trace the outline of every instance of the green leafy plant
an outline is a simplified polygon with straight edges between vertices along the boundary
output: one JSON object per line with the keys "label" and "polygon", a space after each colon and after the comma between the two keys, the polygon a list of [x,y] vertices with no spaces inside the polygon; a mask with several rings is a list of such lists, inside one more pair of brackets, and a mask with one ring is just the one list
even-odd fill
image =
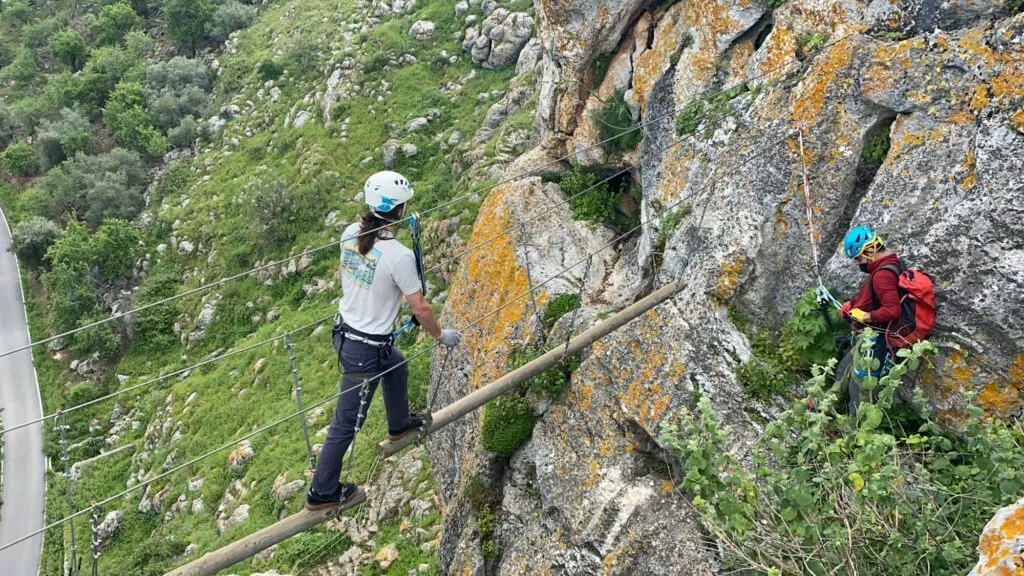
{"label": "green leafy plant", "polygon": [[64,108],[61,112],[60,120],[53,122],[46,119],[41,120],[37,129],[37,136],[42,152],[43,169],[48,169],[79,153],[89,154],[95,151],[95,145],[89,120],[74,110]]}
{"label": "green leafy plant", "polygon": [[[564,390],[568,383],[571,375],[579,366],[579,354],[567,356],[564,362],[558,364],[531,378],[523,384],[529,395],[536,395],[554,399]],[[508,359],[508,370],[515,370],[527,364],[547,352],[542,346],[515,346]]]}
{"label": "green leafy plant", "polygon": [[121,42],[126,33],[141,26],[142,20],[135,12],[129,2],[123,0],[103,6],[91,27],[92,37],[98,45],[113,45]]}
{"label": "green leafy plant", "polygon": [[600,182],[597,174],[577,166],[573,171],[563,176],[560,182],[560,186],[564,193],[570,197],[569,203],[573,219],[591,222],[608,222],[614,217],[617,205],[617,196],[611,193],[606,182]]}
{"label": "green leafy plant", "polygon": [[505,394],[488,403],[484,408],[483,421],[481,427],[481,443],[485,449],[499,456],[507,457],[514,453],[517,449],[531,437],[534,422],[530,407],[524,398],[511,394]]}
{"label": "green leafy plant", "polygon": [[729,452],[731,431],[719,426],[707,398],[699,401],[696,413],[685,416],[679,426],[667,425],[658,439],[676,458],[683,471],[681,488],[687,492],[724,552],[725,567],[737,571],[774,574],[866,573],[885,575],[907,574],[927,565],[929,573],[966,573],[974,563],[977,536],[996,508],[1016,499],[1024,481],[1024,432],[1021,425],[983,418],[981,409],[971,405],[963,433],[948,435],[924,413],[924,421],[906,430],[894,406],[895,390],[909,371],[916,370],[935,348],[925,341],[898,353],[901,361],[887,375],[874,381],[876,402],[862,404],[856,423],[841,409],[839,388],[831,383],[831,367],[814,367],[807,398],[798,399],[774,422],[770,423],[752,448],[748,466]]}
{"label": "green leafy plant", "polygon": [[600,108],[593,113],[592,119],[603,146],[608,153],[613,154],[635,149],[642,138],[642,131],[632,117],[631,111],[625,100],[623,91],[617,90]]}
{"label": "green leafy plant", "polygon": [[4,148],[12,142],[20,129],[10,109],[2,104],[0,104],[0,149]]}
{"label": "green leafy plant", "polygon": [[1006,14],[1011,16],[1024,11],[1024,0],[1006,0],[1003,9]]}
{"label": "green leafy plant", "polygon": [[784,4],[788,0],[765,0],[765,5],[770,11],[778,8]]}
{"label": "green leafy plant", "polygon": [[896,31],[885,31],[875,34],[875,37],[887,41],[892,42],[896,42],[904,40],[908,37],[905,33]]}
{"label": "green leafy plant", "polygon": [[595,58],[592,64],[593,81],[592,82],[595,87],[600,86],[604,79],[610,66],[613,55],[611,54],[602,54]]}
{"label": "green leafy plant", "polygon": [[257,67],[257,75],[263,80],[274,80],[278,78],[283,74],[284,70],[283,66],[275,60],[267,59],[260,62]]}
{"label": "green leafy plant", "polygon": [[[834,334],[823,317],[813,290],[809,290],[796,302],[792,316],[777,334],[764,331],[751,335],[753,357],[738,368],[737,379],[750,397],[761,399],[783,394],[795,383],[809,376],[813,365],[827,363],[837,352],[835,338],[847,335],[849,331],[845,323],[839,320],[838,312],[831,306],[827,307]],[[733,322],[742,330],[748,330],[746,319]]]}
{"label": "green leafy plant", "polygon": [[680,222],[692,212],[692,206],[687,203],[663,214],[660,218],[660,226],[654,241],[652,251],[655,267],[659,268],[662,266],[668,241],[677,228]]}
{"label": "green leafy plant", "polygon": [[119,144],[148,157],[159,157],[167,150],[169,143],[156,125],[152,114],[146,106],[141,84],[134,82],[126,83],[122,81],[111,95],[103,110],[104,121]]}
{"label": "green leafy plant", "polygon": [[565,293],[557,296],[547,303],[542,314],[542,319],[546,327],[550,328],[556,321],[566,314],[580,307],[579,299],[577,293]]}
{"label": "green leafy plant", "polygon": [[22,142],[10,146],[4,150],[3,157],[3,167],[9,173],[15,176],[28,176],[38,173],[40,166],[39,156],[32,147]]}
{"label": "green leafy plant", "polygon": [[481,542],[481,552],[486,560],[496,556],[496,545],[494,541],[495,510],[495,503],[491,492],[479,476],[472,476],[463,489],[463,494],[476,518],[477,528],[477,534]]}
{"label": "green leafy plant", "polygon": [[828,306],[827,311],[832,328],[836,333],[832,332],[822,313],[813,290],[808,290],[794,305],[793,315],[782,328],[779,343],[779,350],[787,367],[792,370],[809,374],[811,367],[816,364],[825,364],[838,352],[835,341],[836,336],[842,337],[849,334],[848,325],[840,319],[838,312],[833,306]]}
{"label": "green leafy plant", "polygon": [[883,164],[888,154],[890,147],[890,139],[891,121],[883,125],[882,129],[870,135],[865,143],[861,153],[862,164],[868,167],[877,168]]}
{"label": "green leafy plant", "polygon": [[[676,125],[676,132],[679,137],[689,134],[694,134],[706,119],[715,125],[725,118],[735,113],[730,103],[735,98],[749,91],[746,85],[737,85],[711,97],[700,98],[687,104],[677,116]],[[713,131],[710,127],[704,137],[709,137]]]}
{"label": "green leafy plant", "polygon": [[35,81],[39,79],[38,67],[33,52],[27,49],[21,49],[17,54],[12,62],[0,71],[0,79],[7,79],[16,85],[21,88],[27,87]]}
{"label": "green leafy plant", "polygon": [[50,51],[54,58],[68,66],[73,72],[77,72],[84,64],[86,60],[86,47],[84,38],[78,33],[73,30],[67,29],[58,32],[51,37],[49,43]]}
{"label": "green leafy plant", "polygon": [[232,32],[248,27],[255,19],[258,13],[258,7],[241,3],[236,0],[226,0],[217,7],[213,17],[210,35],[214,41],[224,42]]}
{"label": "green leafy plant", "polygon": [[195,54],[198,43],[205,38],[210,28],[216,8],[210,0],[167,0],[163,6],[164,22],[170,36],[179,44],[189,49],[191,54]]}
{"label": "green leafy plant", "polygon": [[797,44],[800,51],[805,57],[816,51],[824,47],[829,37],[828,33],[823,31],[818,31],[808,34],[803,34],[797,38]]}

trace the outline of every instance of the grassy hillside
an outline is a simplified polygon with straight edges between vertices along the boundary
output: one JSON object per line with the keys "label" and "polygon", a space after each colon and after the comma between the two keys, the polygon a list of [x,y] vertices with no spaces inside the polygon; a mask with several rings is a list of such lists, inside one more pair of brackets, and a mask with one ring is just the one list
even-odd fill
{"label": "grassy hillside", "polygon": [[[138,19],[131,34],[111,42],[97,23],[108,4],[4,3],[0,52],[0,123],[9,119],[1,200],[14,226],[40,216],[55,223],[61,234],[40,234],[43,257],[31,271],[33,335],[63,330],[109,313],[116,300],[138,306],[337,239],[339,222],[352,222],[363,209],[356,197],[366,176],[384,167],[382,147],[390,139],[416,148],[397,151],[394,167],[409,177],[417,191],[412,207],[422,211],[468,191],[471,185],[459,176],[470,147],[451,137],[456,130],[467,143],[491,105],[513,78],[514,70],[481,70],[460,47],[464,24],[447,1],[418,2],[412,10],[376,12],[367,3],[297,0],[231,10],[253,14],[250,26],[231,36],[209,27],[195,43],[198,58],[152,67],[192,53],[192,44],[167,30],[173,2],[131,5]],[[160,306],[114,326],[69,338],[53,355],[37,354],[46,412],[77,404],[329,316],[336,307],[335,250],[327,249],[306,260],[294,276],[274,269]],[[75,509],[81,509],[295,411],[288,357],[280,340],[188,373],[69,415],[72,463],[130,443],[135,448],[97,461],[73,486]],[[100,573],[158,574],[183,561],[189,544],[192,558],[258,529],[301,507],[301,492],[284,503],[270,497],[275,478],[303,479],[307,462],[298,419],[252,439],[253,459],[238,471],[229,469],[227,450],[104,508],[124,512],[124,520],[100,558]],[[307,406],[337,393],[338,375],[327,327],[294,336]],[[349,542],[321,529],[282,544],[271,558],[240,565],[234,571],[307,569],[330,549],[343,550]],[[381,525],[377,544],[394,541],[403,557],[388,572],[401,575],[425,562],[436,572],[437,561],[396,523]],[[362,483],[374,462],[372,445],[386,433],[378,401],[357,444],[351,475]],[[226,505],[222,518],[243,503],[249,505],[249,520],[218,535],[218,508],[237,479],[247,493]],[[42,573],[58,575],[65,560],[67,529],[47,533]],[[431,356],[425,353],[411,364],[412,405],[422,409]],[[61,51],[47,38],[65,30],[78,31],[84,42],[80,60],[55,57]],[[429,215],[427,226],[455,216],[461,226],[472,223],[479,197]],[[51,522],[66,515],[63,477],[51,474],[46,518]],[[423,18],[437,25],[431,40],[413,40],[407,31]],[[341,74],[327,124],[321,104],[335,69]],[[24,166],[6,151],[19,145],[35,153],[39,166]],[[87,557],[88,522],[85,516],[74,523],[80,555]],[[334,403],[310,422],[319,443]],[[200,90],[183,94],[172,78],[189,78]],[[94,356],[89,370],[71,371],[71,362]],[[431,119],[424,128],[408,132],[407,122],[420,117]],[[47,453],[58,463],[59,445],[48,434]],[[429,343],[408,341],[406,354],[425,350]],[[426,530],[438,521],[435,513],[415,522]],[[161,502],[140,512],[141,495]],[[168,113],[169,91],[176,100],[177,114]],[[204,508],[193,513],[193,503],[201,497]],[[188,505],[173,512],[180,495]],[[526,110],[515,119],[525,129]],[[47,125],[57,136],[44,139]]]}

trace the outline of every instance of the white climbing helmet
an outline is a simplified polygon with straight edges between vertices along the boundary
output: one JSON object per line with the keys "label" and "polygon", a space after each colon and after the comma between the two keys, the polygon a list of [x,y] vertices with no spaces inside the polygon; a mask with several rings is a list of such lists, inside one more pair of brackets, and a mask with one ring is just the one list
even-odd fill
{"label": "white climbing helmet", "polygon": [[367,180],[364,187],[364,199],[374,213],[379,216],[392,210],[399,205],[403,204],[413,197],[414,192],[408,180],[399,173],[391,171],[380,171],[370,176]]}

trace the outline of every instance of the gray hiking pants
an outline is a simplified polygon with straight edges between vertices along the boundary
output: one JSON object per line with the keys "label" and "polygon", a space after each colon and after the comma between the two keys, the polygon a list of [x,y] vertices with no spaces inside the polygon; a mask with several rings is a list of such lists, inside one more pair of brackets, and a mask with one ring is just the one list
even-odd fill
{"label": "gray hiking pants", "polygon": [[[318,460],[312,483],[313,490],[320,494],[332,494],[337,490],[342,468],[342,458],[353,441],[356,424],[362,427],[378,383],[382,383],[384,400],[389,432],[403,431],[409,424],[408,391],[408,371],[404,356],[395,346],[381,351],[380,347],[349,339],[344,339],[339,355],[344,374],[341,380],[341,393]],[[363,410],[360,415],[360,387],[365,378],[371,377],[392,368],[388,373],[369,382]]]}

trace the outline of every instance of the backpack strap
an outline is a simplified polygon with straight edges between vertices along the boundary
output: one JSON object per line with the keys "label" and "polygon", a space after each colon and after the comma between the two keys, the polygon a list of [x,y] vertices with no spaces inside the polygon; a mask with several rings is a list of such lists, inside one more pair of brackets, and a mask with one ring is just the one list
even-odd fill
{"label": "backpack strap", "polygon": [[874,290],[873,283],[874,275],[883,270],[888,270],[894,273],[898,280],[904,269],[901,261],[899,265],[893,264],[889,264],[881,266],[879,268],[872,272],[868,280],[869,288],[871,292],[873,302],[876,307],[880,306],[879,300]]}

